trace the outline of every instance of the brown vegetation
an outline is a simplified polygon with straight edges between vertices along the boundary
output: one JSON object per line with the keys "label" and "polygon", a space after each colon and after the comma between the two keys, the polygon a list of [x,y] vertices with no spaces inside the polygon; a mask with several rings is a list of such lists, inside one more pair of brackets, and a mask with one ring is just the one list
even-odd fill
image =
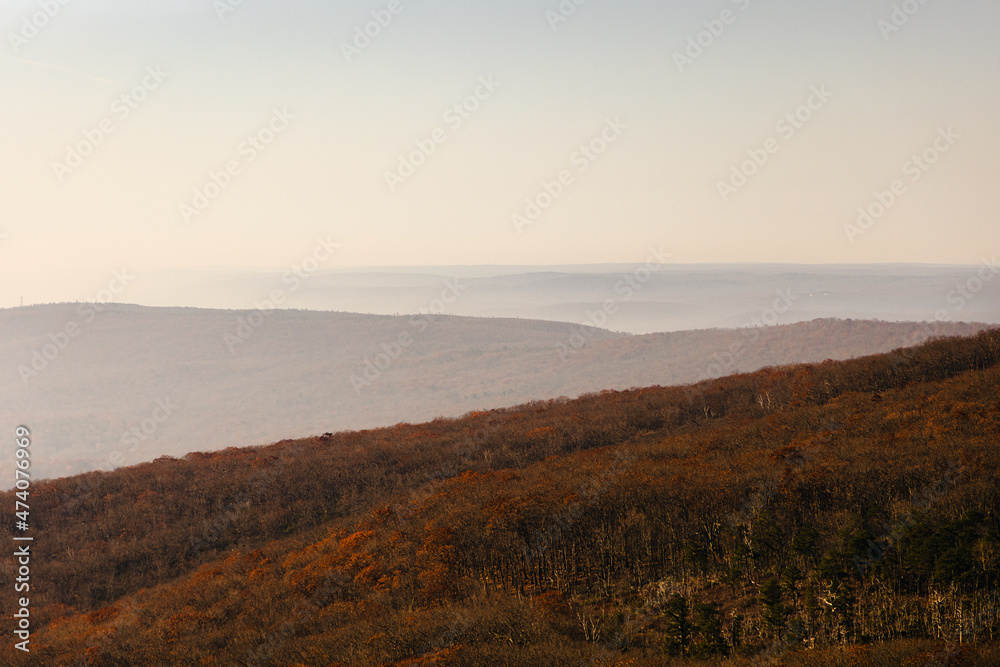
{"label": "brown vegetation", "polygon": [[[780,654],[782,664],[878,665],[997,664],[1000,626],[1000,490],[996,471],[1000,468],[1000,331],[988,331],[968,339],[937,340],[912,350],[850,361],[767,369],[685,387],[635,389],[469,414],[465,417],[170,460],[39,484],[31,495],[38,554],[32,582],[33,651],[21,664],[168,665],[561,665],[762,664]],[[0,502],[8,527],[14,502],[8,493]],[[11,619],[11,596],[3,596],[3,618]],[[0,660],[13,661],[11,646],[2,646]]]}

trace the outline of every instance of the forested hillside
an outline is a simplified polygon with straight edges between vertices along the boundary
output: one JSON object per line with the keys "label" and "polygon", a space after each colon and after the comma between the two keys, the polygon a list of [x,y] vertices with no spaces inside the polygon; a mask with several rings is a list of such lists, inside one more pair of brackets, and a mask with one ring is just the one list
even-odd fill
{"label": "forested hillside", "polygon": [[[767,369],[691,385],[615,391],[468,414],[459,419],[286,441],[266,447],[201,454],[37,484],[31,496],[36,555],[32,565],[32,653],[15,656],[10,641],[0,647],[0,662],[30,665],[649,665],[676,664],[987,665],[1000,663],[1000,592],[1000,451],[1000,330],[969,338],[935,340],[917,348],[853,360]],[[11,637],[13,601],[2,596],[3,633]],[[4,528],[13,525],[14,496],[0,498]],[[2,586],[10,591],[13,568],[6,562]]]}
{"label": "forested hillside", "polygon": [[[326,432],[461,416],[467,412],[610,389],[685,383],[773,365],[853,358],[923,342],[929,334],[974,335],[985,325],[956,322],[900,322],[820,320],[792,325],[631,336],[592,327],[528,320],[439,316],[383,316],[288,310],[258,312],[106,305],[58,304],[0,311],[0,359],[7,360],[7,382],[0,382],[0,422],[30,425],[41,455],[32,465],[36,477],[57,477],[151,461],[161,456],[264,444]],[[0,457],[0,479],[13,480],[13,459]],[[75,337],[61,332],[75,323]]]}

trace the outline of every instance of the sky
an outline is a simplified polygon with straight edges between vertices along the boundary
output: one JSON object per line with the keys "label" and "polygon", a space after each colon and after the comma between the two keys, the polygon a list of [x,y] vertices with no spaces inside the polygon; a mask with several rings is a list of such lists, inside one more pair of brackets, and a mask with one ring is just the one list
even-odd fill
{"label": "sky", "polygon": [[1000,4],[978,0],[708,1],[512,0],[502,3],[413,0],[330,2],[307,0],[4,0],[0,9],[0,306],[86,299],[115,283],[115,272],[282,270],[314,257],[323,270],[384,266],[588,264],[642,262],[652,246],[668,250],[674,263],[912,263],[974,265],[1000,252],[995,196],[1000,160]]}

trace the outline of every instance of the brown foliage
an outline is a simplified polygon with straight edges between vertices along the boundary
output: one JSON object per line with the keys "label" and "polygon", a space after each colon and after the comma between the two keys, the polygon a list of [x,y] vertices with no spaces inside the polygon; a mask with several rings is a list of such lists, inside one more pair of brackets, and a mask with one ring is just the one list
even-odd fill
{"label": "brown foliage", "polygon": [[[65,664],[86,654],[95,665],[146,664],[242,664],[256,654],[263,664],[419,664],[452,660],[457,664],[578,664],[600,646],[637,664],[663,664],[667,629],[660,619],[663,603],[677,593],[719,605],[721,633],[733,653],[761,651],[781,620],[824,649],[832,664],[879,663],[895,645],[900,664],[916,655],[907,640],[983,638],[996,631],[1000,453],[995,445],[1000,432],[1000,332],[986,332],[972,339],[933,342],[912,351],[851,361],[762,371],[685,388],[651,388],[542,402],[447,420],[165,461],[41,484],[33,500],[44,508],[47,557],[38,561],[37,650],[25,664]],[[771,589],[767,626],[759,588],[772,578],[785,588]],[[959,658],[973,664],[992,649],[975,647]],[[890,643],[869,647],[835,648],[862,639]],[[693,641],[707,643],[707,625],[692,630]],[[208,524],[208,538],[189,527]],[[795,650],[783,660],[800,665]]]}

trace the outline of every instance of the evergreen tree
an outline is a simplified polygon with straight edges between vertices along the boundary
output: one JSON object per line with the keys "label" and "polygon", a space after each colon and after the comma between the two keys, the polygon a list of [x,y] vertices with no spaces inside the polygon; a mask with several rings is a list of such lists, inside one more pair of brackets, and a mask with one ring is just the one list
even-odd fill
{"label": "evergreen tree", "polygon": [[773,636],[778,637],[786,625],[789,608],[782,604],[782,593],[781,586],[775,578],[771,578],[760,587],[758,598],[765,608],[763,616],[765,622],[773,632]]}
{"label": "evergreen tree", "polygon": [[666,604],[662,612],[667,620],[666,628],[667,646],[667,651],[673,655],[679,654],[683,656],[687,656],[687,647],[690,642],[692,629],[689,614],[690,610],[688,600],[682,595],[674,594]]}
{"label": "evergreen tree", "polygon": [[692,653],[696,656],[702,657],[723,654],[728,655],[728,647],[722,635],[722,624],[719,614],[719,605],[715,603],[699,603],[694,606],[695,616],[695,627],[700,637],[698,642],[693,646]]}

